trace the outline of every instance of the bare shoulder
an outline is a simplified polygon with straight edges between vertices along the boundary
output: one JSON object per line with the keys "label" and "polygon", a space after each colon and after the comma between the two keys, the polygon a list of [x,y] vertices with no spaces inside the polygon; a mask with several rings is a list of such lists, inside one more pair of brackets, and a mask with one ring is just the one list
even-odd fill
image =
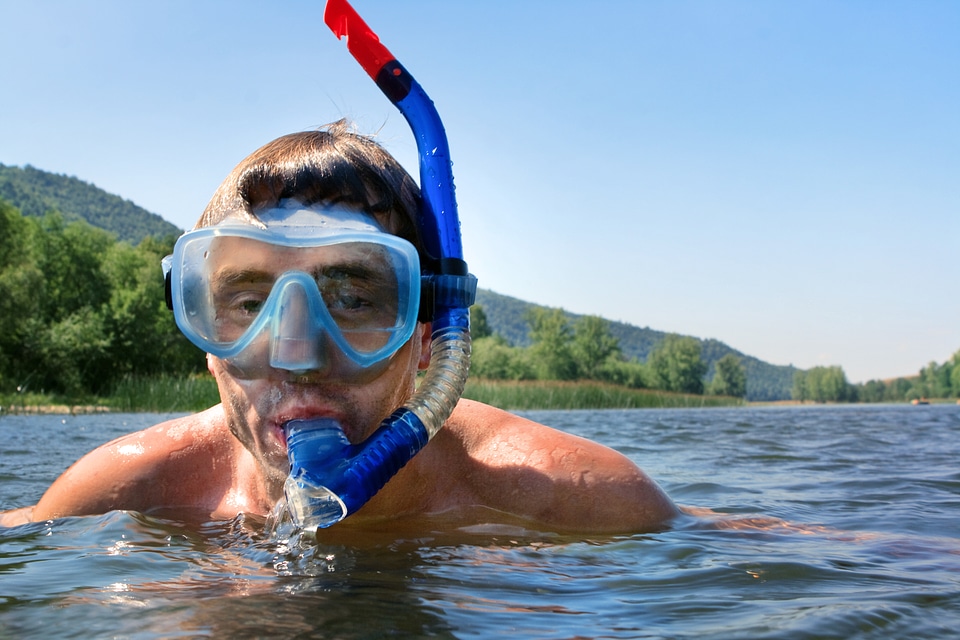
{"label": "bare shoulder", "polygon": [[554,429],[508,412],[480,403],[462,400],[447,425],[461,442],[469,458],[473,488],[491,506],[570,530],[601,532],[634,532],[661,529],[680,512],[657,484],[627,457],[604,445]]}
{"label": "bare shoulder", "polygon": [[[79,459],[54,482],[34,508],[31,518],[35,521],[67,516],[97,514],[116,509],[145,510],[152,507],[183,502],[186,483],[213,466],[210,459],[206,464],[198,464],[201,458],[208,458],[215,452],[230,451],[229,434],[218,406],[208,411],[160,423],[143,430],[125,435],[101,446]],[[174,478],[181,482],[164,482]]]}

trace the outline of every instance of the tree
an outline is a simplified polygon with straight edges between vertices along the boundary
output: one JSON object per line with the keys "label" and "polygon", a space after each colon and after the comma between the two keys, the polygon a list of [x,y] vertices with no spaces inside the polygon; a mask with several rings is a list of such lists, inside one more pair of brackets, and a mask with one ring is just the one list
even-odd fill
{"label": "tree", "polygon": [[911,381],[905,378],[898,378],[887,384],[884,399],[888,401],[900,401],[907,400],[913,389],[913,385]]}
{"label": "tree", "polygon": [[83,221],[75,221],[67,224],[59,213],[53,212],[41,219],[42,234],[39,238],[41,246],[39,266],[44,276],[43,307],[41,312],[47,321],[56,322],[68,317],[86,307],[99,308],[109,300],[109,285],[105,275],[101,271],[102,258],[115,241],[112,235]]}
{"label": "tree", "polygon": [[495,335],[473,339],[470,371],[471,375],[480,378],[499,380],[521,380],[536,379],[536,374],[525,349],[510,346],[502,336]]}
{"label": "tree", "polygon": [[104,330],[103,319],[92,309],[87,306],[48,326],[42,334],[36,349],[40,356],[46,384],[75,397],[94,391],[99,391],[102,383],[111,377],[105,374],[112,363],[107,356],[109,338]]}
{"label": "tree", "polygon": [[870,380],[860,386],[858,393],[858,397],[861,402],[874,403],[882,402],[887,399],[888,387],[882,380]]}
{"label": "tree", "polygon": [[650,380],[651,376],[647,365],[636,360],[627,360],[621,358],[610,358],[604,362],[599,373],[600,380],[632,388],[648,388],[652,386]]}
{"label": "tree", "polygon": [[806,371],[799,370],[794,373],[791,391],[791,398],[796,401],[802,402],[807,400],[806,381]]}
{"label": "tree", "polygon": [[37,263],[36,240],[39,230],[36,221],[24,217],[15,208],[0,200],[0,260],[0,384],[11,387],[23,384],[36,367],[36,362],[25,353],[24,344],[29,335],[26,329],[27,320],[38,316],[40,299],[37,293],[42,290],[43,275]]}
{"label": "tree", "polygon": [[695,338],[669,334],[651,353],[648,364],[659,388],[670,391],[695,394],[702,394],[704,389],[703,377],[708,367],[701,358],[700,345]]}
{"label": "tree", "polygon": [[172,314],[166,307],[159,259],[172,249],[173,239],[157,240],[148,237],[135,248],[124,242],[116,242],[112,235],[81,221],[68,223],[56,212],[41,218],[27,218],[6,204],[0,202],[0,232],[6,240],[0,244],[0,384],[6,392],[17,387],[65,393],[75,397],[109,391],[112,384],[124,375],[187,374],[204,370],[204,355],[177,330]]}
{"label": "tree", "polygon": [[580,376],[591,379],[603,379],[604,364],[613,359],[619,359],[620,354],[619,341],[610,333],[609,322],[597,316],[583,316],[575,324],[571,348]]}
{"label": "tree", "polygon": [[804,372],[799,370],[795,375],[794,379],[793,398],[797,400],[811,400],[818,403],[833,402],[841,402],[855,400],[856,392],[852,385],[848,383],[843,369],[839,366],[832,366],[828,367],[818,366]]}
{"label": "tree", "polygon": [[746,395],[746,373],[740,358],[729,352],[715,363],[715,373],[709,387],[709,394],[727,396],[742,398]]}
{"label": "tree", "polygon": [[938,365],[936,362],[932,361],[927,366],[920,370],[920,386],[922,390],[922,395],[929,398],[945,398],[950,396],[952,388],[951,373],[952,366],[949,360],[942,365]]}
{"label": "tree", "polygon": [[489,326],[486,314],[482,306],[476,304],[471,306],[469,311],[470,315],[470,326],[471,338],[474,340],[492,335],[492,331]]}
{"label": "tree", "polygon": [[148,237],[135,248],[125,243],[115,243],[104,257],[101,270],[106,275],[110,289],[110,299],[105,314],[106,327],[111,337],[110,354],[113,365],[110,379],[115,380],[125,375],[147,376],[160,374],[193,373],[205,369],[205,358],[202,352],[189,342],[176,326],[172,312],[166,307],[160,259],[172,251],[172,238],[161,242]]}
{"label": "tree", "polygon": [[950,375],[951,387],[951,392],[954,397],[960,397],[960,350],[956,351],[951,358],[951,371]]}
{"label": "tree", "polygon": [[532,344],[529,348],[533,364],[541,379],[570,380],[577,378],[577,368],[571,348],[572,332],[565,314],[562,309],[533,308],[527,316]]}

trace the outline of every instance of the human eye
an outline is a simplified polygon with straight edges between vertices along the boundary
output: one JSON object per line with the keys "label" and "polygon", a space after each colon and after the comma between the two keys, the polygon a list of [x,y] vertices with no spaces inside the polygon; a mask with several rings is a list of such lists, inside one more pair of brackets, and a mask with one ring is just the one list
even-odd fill
{"label": "human eye", "polygon": [[330,270],[318,278],[318,285],[328,310],[340,327],[345,330],[380,328],[393,325],[394,320],[390,310],[396,306],[390,301],[396,296],[394,288],[384,286],[381,280],[363,272],[340,271]]}
{"label": "human eye", "polygon": [[373,308],[377,302],[368,287],[354,279],[342,274],[338,274],[331,276],[325,276],[320,279],[319,287],[326,305],[331,312],[357,312]]}
{"label": "human eye", "polygon": [[239,316],[248,316],[255,317],[260,311],[264,302],[264,298],[261,294],[247,293],[236,297],[230,307],[231,311]]}
{"label": "human eye", "polygon": [[221,292],[215,299],[217,325],[222,339],[236,339],[256,318],[262,310],[267,294],[258,288],[226,291]]}

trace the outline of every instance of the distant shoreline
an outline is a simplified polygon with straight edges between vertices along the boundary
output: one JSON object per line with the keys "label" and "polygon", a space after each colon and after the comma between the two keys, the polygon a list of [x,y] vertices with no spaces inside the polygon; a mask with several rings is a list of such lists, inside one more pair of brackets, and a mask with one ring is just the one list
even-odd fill
{"label": "distant shoreline", "polygon": [[0,407],[0,415],[22,415],[26,414],[51,415],[70,415],[89,414],[108,413],[114,411],[111,407],[100,405],[73,405],[54,404],[50,405],[35,405],[13,406],[4,406]]}
{"label": "distant shoreline", "polygon": [[[83,415],[113,413],[157,413],[158,411],[149,408],[128,410],[105,405],[83,404],[74,405],[60,404],[26,404],[21,406],[15,405],[0,406],[0,417],[7,415]],[[884,404],[911,406],[911,402],[871,403],[818,403],[811,401],[783,400],[779,401],[766,401],[748,402],[731,406],[750,407],[811,407],[842,406],[876,406]],[[675,405],[621,407],[624,408],[724,408],[724,405],[701,405],[679,403]],[[929,399],[929,405],[960,404],[960,400],[948,399]],[[586,407],[579,407],[586,410],[616,407]],[[529,408],[519,407],[510,410],[521,411]],[[175,412],[192,412],[189,410],[175,410]],[[572,408],[562,406],[557,409],[567,409]]]}

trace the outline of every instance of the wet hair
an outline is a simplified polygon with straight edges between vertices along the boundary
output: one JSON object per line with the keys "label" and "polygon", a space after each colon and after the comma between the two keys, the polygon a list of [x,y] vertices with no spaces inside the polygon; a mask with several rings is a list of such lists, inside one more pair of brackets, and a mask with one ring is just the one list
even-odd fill
{"label": "wet hair", "polygon": [[340,120],[319,129],[282,136],[255,151],[237,165],[218,188],[195,226],[197,228],[215,225],[232,213],[258,226],[257,212],[276,207],[283,199],[295,199],[307,206],[319,203],[352,205],[373,216],[384,229],[409,241],[426,257],[418,232],[421,203],[420,191],[414,180],[392,156],[370,137],[353,132],[346,120]]}

